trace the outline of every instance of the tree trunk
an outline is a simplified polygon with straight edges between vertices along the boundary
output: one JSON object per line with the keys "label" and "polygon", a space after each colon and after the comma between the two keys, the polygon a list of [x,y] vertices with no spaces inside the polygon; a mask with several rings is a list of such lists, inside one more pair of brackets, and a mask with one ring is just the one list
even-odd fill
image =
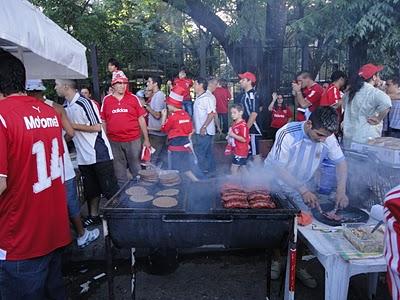
{"label": "tree trunk", "polygon": [[267,47],[265,52],[263,55],[263,61],[262,68],[266,67],[266,69],[261,69],[260,73],[264,75],[266,81],[261,83],[262,87],[261,95],[263,96],[263,122],[265,128],[269,128],[270,120],[270,115],[267,108],[271,100],[271,94],[279,89],[281,82],[280,82],[283,59],[283,50],[287,20],[287,16],[286,1],[282,0],[269,1],[267,5],[266,18],[266,35]]}
{"label": "tree trunk", "polygon": [[400,51],[398,48],[397,53],[397,63],[396,74],[399,78],[400,76]]}
{"label": "tree trunk", "polygon": [[206,62],[208,43],[208,36],[202,31],[200,27],[199,28],[199,38],[200,36],[199,46],[197,50],[199,58],[200,67],[199,70],[199,76],[205,78],[207,74],[206,68],[207,70],[207,60]]}
{"label": "tree trunk", "polygon": [[[302,53],[301,62],[301,69],[309,71],[310,69],[310,50],[307,42],[303,42],[301,45],[301,55]],[[314,76],[317,74],[313,74]]]}
{"label": "tree trunk", "polygon": [[349,50],[349,75],[352,76],[358,72],[359,68],[363,65],[367,63],[367,57],[368,41],[364,39],[356,42],[353,38],[349,38],[348,42]]}
{"label": "tree trunk", "polygon": [[[194,0],[163,0],[178,9],[186,13],[197,23],[205,27],[218,41],[224,50],[235,72],[239,73],[249,71],[255,73],[257,77],[257,90],[264,108],[263,115],[266,115],[267,108],[267,104],[270,100],[271,91],[278,88],[280,84],[280,73],[282,68],[283,52],[283,45],[287,20],[287,10],[284,0],[274,0],[268,1],[267,9],[266,32],[267,42],[269,46],[267,51],[264,50],[264,46],[261,41],[253,40],[249,38],[244,38],[239,41],[230,42],[229,37],[226,33],[228,28],[227,24],[206,5],[202,1]],[[242,8],[238,5],[238,13],[240,14]]]}

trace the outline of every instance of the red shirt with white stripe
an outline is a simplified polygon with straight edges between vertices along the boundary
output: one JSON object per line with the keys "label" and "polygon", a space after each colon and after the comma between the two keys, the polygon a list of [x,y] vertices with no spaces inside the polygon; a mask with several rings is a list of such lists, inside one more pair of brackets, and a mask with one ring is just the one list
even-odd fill
{"label": "red shirt with white stripe", "polygon": [[67,209],[65,189],[63,183],[64,179],[63,160],[64,149],[62,138],[62,127],[60,118],[54,109],[43,102],[29,96],[9,96],[0,102],[0,176],[7,178],[7,188],[0,197],[0,260],[23,260],[43,256],[70,243],[71,239]]}
{"label": "red shirt with white stripe", "polygon": [[193,131],[193,124],[189,114],[183,110],[179,110],[172,113],[167,119],[165,123],[161,128],[161,131],[166,133],[168,136],[168,142],[169,144],[168,149],[171,151],[191,151],[187,146],[189,142],[189,136]]}
{"label": "red shirt with white stripe", "polygon": [[286,106],[283,110],[282,106],[276,106],[278,107],[273,107],[272,114],[271,128],[276,128],[278,129],[282,127],[288,123],[289,119],[293,117],[293,114],[289,107]]}
{"label": "red shirt with white stripe", "polygon": [[101,110],[101,117],[105,122],[107,135],[109,139],[115,142],[130,142],[139,139],[141,135],[139,123],[139,117],[146,115],[146,112],[140,103],[140,100],[134,95],[130,93],[125,93],[122,99],[118,100],[114,95],[109,95],[104,98]]}
{"label": "red shirt with white stripe", "polygon": [[341,96],[340,90],[333,84],[331,84],[328,88],[323,94],[321,98],[320,105],[321,106],[331,106],[337,104],[342,97]]}
{"label": "red shirt with white stripe", "polygon": [[193,85],[193,80],[192,80],[188,78],[175,78],[173,82],[173,86],[177,85],[185,89],[184,97],[184,101],[191,101],[192,99],[190,93],[190,89]]}
{"label": "red shirt with white stripe", "polygon": [[[307,87],[302,90],[303,97],[310,102],[311,102],[311,104],[308,108],[310,112],[314,112],[320,105],[320,103],[321,97],[324,91],[323,87],[316,83],[314,83],[311,87]],[[305,115],[302,113],[298,113],[297,116],[297,121],[305,121]]]}
{"label": "red shirt with white stripe", "polygon": [[241,157],[247,157],[249,152],[249,148],[250,136],[246,121],[242,120],[238,122],[234,122],[231,127],[234,134],[239,135],[239,136],[245,138],[245,142],[238,141],[237,139],[234,139],[233,151],[234,155]]}
{"label": "red shirt with white stripe", "polygon": [[399,185],[387,193],[384,202],[384,219],[386,227],[385,230],[385,246],[384,255],[387,262],[388,268],[387,279],[388,277],[388,286],[392,296],[392,299],[400,299],[400,225],[400,185]]}

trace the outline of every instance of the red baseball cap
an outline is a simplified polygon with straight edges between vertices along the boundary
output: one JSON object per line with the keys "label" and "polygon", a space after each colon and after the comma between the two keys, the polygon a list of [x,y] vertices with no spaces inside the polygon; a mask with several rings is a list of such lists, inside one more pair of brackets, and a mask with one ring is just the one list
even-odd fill
{"label": "red baseball cap", "polygon": [[366,80],[370,79],[372,76],[379,72],[383,70],[385,68],[382,66],[377,66],[373,64],[369,63],[362,66],[359,70],[358,75],[365,79]]}
{"label": "red baseball cap", "polygon": [[242,79],[245,78],[249,80],[253,83],[256,83],[256,77],[253,73],[249,72],[246,72],[242,74],[237,75]]}

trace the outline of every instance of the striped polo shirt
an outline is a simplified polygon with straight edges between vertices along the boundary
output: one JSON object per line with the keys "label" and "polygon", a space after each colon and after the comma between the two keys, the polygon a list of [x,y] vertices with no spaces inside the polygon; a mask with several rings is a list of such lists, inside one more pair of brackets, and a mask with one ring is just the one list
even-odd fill
{"label": "striped polo shirt", "polygon": [[388,118],[389,123],[388,124],[390,128],[399,130],[400,128],[400,100],[392,100],[392,106],[389,113],[387,118]]}
{"label": "striped polo shirt", "polygon": [[311,179],[323,160],[328,158],[334,162],[337,163],[344,160],[344,155],[335,136],[333,134],[327,138],[324,142],[316,142],[311,140],[305,132],[304,129],[305,122],[293,122],[287,124],[277,131],[275,142],[265,161],[265,165],[272,164],[277,164],[284,168],[299,180],[300,182],[305,183]]}
{"label": "striped polo shirt", "polygon": [[[77,161],[78,165],[89,165],[113,159],[113,157],[110,145],[106,135],[102,129],[100,132],[85,132],[76,130],[73,140],[77,153]],[[71,122],[75,124],[91,125],[101,124],[98,107],[89,100],[83,97],[77,92],[72,101],[65,101],[64,106],[68,117]]]}

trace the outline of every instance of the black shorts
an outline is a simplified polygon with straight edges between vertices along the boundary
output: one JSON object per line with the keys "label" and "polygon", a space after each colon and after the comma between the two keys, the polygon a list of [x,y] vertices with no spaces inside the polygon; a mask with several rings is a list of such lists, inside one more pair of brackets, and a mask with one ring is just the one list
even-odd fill
{"label": "black shorts", "polygon": [[84,194],[86,200],[90,200],[103,194],[107,199],[109,199],[118,192],[119,188],[117,180],[114,173],[113,160],[106,161],[97,163],[90,165],[79,165],[79,169],[83,178]]}
{"label": "black shorts", "polygon": [[250,135],[250,141],[249,146],[250,144],[249,152],[249,156],[255,156],[260,154],[260,149],[259,142],[262,137],[261,135],[251,134]]}
{"label": "black shorts", "polygon": [[234,155],[232,159],[232,164],[235,165],[241,166],[245,166],[247,163],[248,158],[246,157],[242,157]]}

